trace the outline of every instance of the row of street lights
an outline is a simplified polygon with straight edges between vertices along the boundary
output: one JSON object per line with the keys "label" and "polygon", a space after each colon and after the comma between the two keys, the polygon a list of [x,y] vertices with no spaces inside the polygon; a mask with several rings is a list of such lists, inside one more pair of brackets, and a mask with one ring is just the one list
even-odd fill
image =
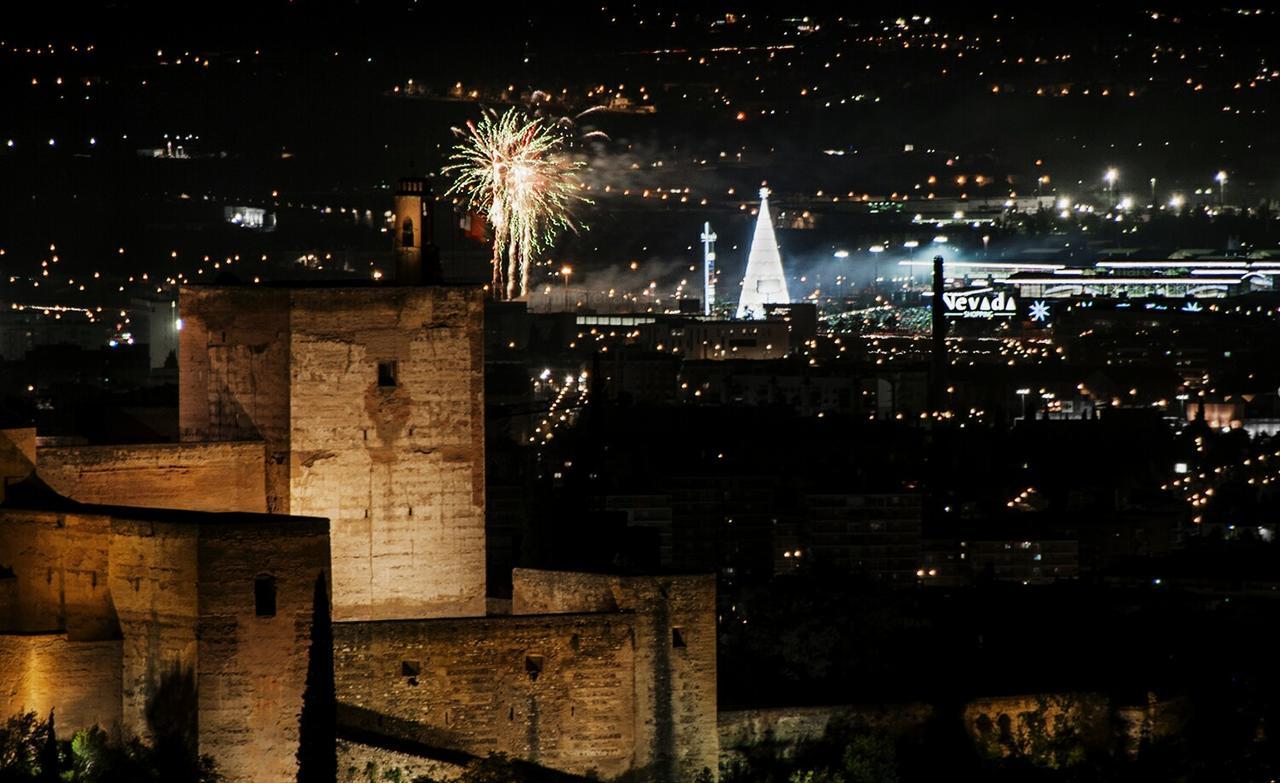
{"label": "row of street lights", "polygon": [[[1107,187],[1110,200],[1113,206],[1116,202],[1116,189],[1120,176],[1119,169],[1110,166],[1104,173],[1103,180]],[[1214,181],[1219,184],[1219,207],[1225,206],[1225,190],[1228,180],[1228,173],[1224,170],[1219,170],[1214,177]],[[1153,206],[1156,202],[1156,187],[1157,179],[1153,176],[1150,180],[1151,190],[1151,202]],[[1175,193],[1169,204],[1175,208],[1179,208],[1183,202],[1183,198]]]}

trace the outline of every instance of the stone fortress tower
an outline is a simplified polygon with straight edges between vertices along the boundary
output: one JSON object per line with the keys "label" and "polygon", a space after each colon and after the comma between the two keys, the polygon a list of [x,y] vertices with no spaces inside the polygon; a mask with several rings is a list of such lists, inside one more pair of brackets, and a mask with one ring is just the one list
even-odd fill
{"label": "stone fortress tower", "polygon": [[[147,736],[146,713],[173,677],[189,678],[197,690],[193,721],[201,753],[211,755],[228,781],[293,781],[318,585],[331,590],[339,770],[396,766],[408,777],[456,775],[459,761],[496,752],[574,774],[660,783],[688,780],[717,766],[714,575],[641,577],[516,570],[510,613],[486,616],[485,566],[483,296],[477,287],[371,284],[189,287],[180,290],[180,443],[43,447],[30,427],[0,431],[0,463],[6,486],[0,509],[0,719],[24,710],[57,711],[60,732],[99,724],[118,737]],[[396,221],[428,213],[427,197],[402,186]],[[408,268],[422,249],[416,222],[395,243]]]}
{"label": "stone fortress tower", "polygon": [[479,290],[442,287],[346,286],[305,288],[189,288],[180,293],[184,327],[180,343],[180,434],[184,442],[263,440],[266,450],[265,481],[267,506],[272,512],[329,518],[335,621],[484,615],[485,608],[483,373],[483,302]]}

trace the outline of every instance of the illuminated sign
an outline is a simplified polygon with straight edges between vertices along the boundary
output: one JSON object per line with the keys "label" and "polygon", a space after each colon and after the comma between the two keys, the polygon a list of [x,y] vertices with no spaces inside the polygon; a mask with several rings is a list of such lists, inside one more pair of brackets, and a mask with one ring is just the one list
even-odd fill
{"label": "illuminated sign", "polygon": [[989,288],[972,290],[944,292],[942,296],[944,305],[944,315],[949,318],[980,318],[984,319],[1013,317],[1018,311],[1017,302],[1013,295],[1004,291],[995,291]]}

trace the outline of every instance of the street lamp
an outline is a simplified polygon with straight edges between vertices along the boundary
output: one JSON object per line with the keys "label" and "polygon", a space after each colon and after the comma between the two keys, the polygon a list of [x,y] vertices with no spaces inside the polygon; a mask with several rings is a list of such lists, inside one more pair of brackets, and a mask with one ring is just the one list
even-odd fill
{"label": "street lamp", "polygon": [[871,245],[869,249],[873,255],[874,263],[874,268],[873,287],[878,291],[879,285],[879,258],[886,248],[883,244]]}
{"label": "street lamp", "polygon": [[1031,388],[1020,388],[1015,391],[1021,397],[1022,411],[1022,415],[1021,419],[1025,421],[1027,414],[1026,403],[1027,397],[1031,392]]}
{"label": "street lamp", "polygon": [[1107,185],[1111,200],[1114,204],[1115,196],[1115,188],[1119,178],[1119,171],[1114,166],[1107,169],[1104,175],[1104,181]]}
{"label": "street lamp", "polygon": [[565,311],[568,311],[569,280],[573,272],[572,266],[566,264],[561,267],[560,274],[564,280]]}
{"label": "street lamp", "polygon": [[[903,247],[908,250],[908,257],[909,261],[915,262],[915,252],[921,243],[916,240],[912,239],[904,242]],[[915,270],[914,265],[909,265],[910,284],[914,284],[915,280],[914,276]]]}
{"label": "street lamp", "polygon": [[1215,175],[1215,180],[1219,183],[1220,189],[1220,207],[1225,207],[1225,190],[1228,179],[1227,171],[1221,170]]}
{"label": "street lamp", "polygon": [[1157,180],[1154,176],[1150,178],[1151,192],[1151,200],[1150,204],[1153,209],[1156,207],[1156,188]]}

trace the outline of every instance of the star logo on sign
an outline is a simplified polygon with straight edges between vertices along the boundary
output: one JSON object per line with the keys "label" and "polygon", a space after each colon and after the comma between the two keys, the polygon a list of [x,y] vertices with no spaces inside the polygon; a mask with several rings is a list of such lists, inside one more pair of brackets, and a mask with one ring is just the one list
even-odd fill
{"label": "star logo on sign", "polygon": [[1040,322],[1042,323],[1046,321],[1049,315],[1050,309],[1049,305],[1042,301],[1035,301],[1029,309],[1029,315],[1032,321]]}

